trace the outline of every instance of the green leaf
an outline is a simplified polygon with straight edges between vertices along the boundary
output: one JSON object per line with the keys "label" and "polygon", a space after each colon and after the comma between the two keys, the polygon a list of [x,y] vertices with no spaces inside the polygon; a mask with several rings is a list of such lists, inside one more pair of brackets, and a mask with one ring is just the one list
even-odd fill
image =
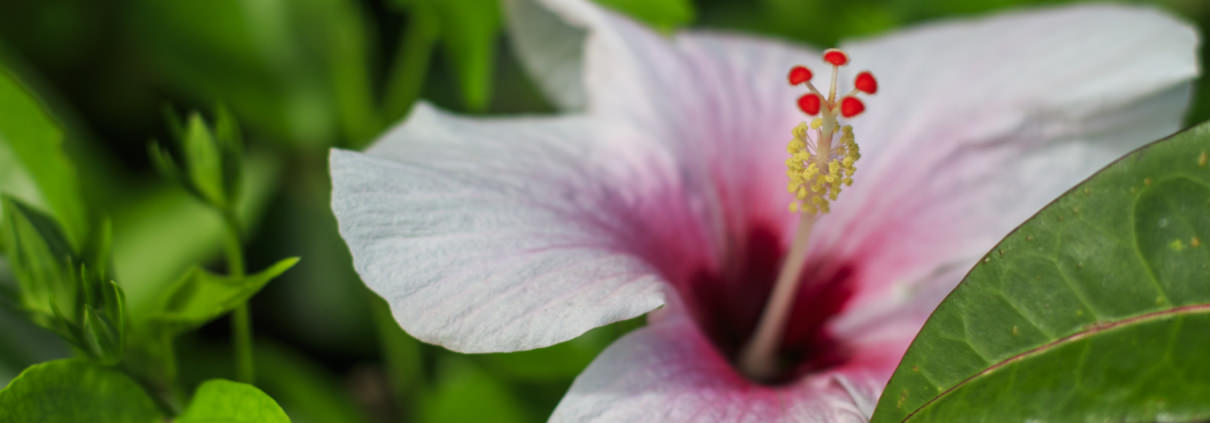
{"label": "green leaf", "polygon": [[224,188],[224,166],[218,144],[205,122],[200,115],[195,113],[190,115],[183,139],[181,140],[186,166],[191,184],[207,202],[223,208],[227,203],[227,198]]}
{"label": "green leaf", "polygon": [[[0,238],[6,246],[14,275],[19,285],[22,305],[31,312],[46,317],[54,315],[56,310],[69,313],[73,312],[76,293],[76,279],[73,266],[76,256],[59,226],[50,216],[45,215],[22,203],[6,197],[0,197],[0,208],[3,212],[3,225],[0,229]],[[50,322],[38,321],[46,327]]]}
{"label": "green leaf", "polygon": [[240,196],[239,189],[241,185],[242,169],[241,164],[245,152],[243,138],[236,119],[226,107],[218,107],[215,113],[214,124],[214,133],[221,156],[222,170],[222,186],[228,201],[233,201]]}
{"label": "green leaf", "polygon": [[175,420],[180,423],[289,423],[290,419],[276,402],[262,391],[251,385],[220,379],[213,379],[201,384],[189,405]]}
{"label": "green leaf", "polygon": [[270,281],[293,266],[298,262],[298,258],[286,258],[258,273],[239,278],[217,275],[196,267],[189,271],[175,284],[169,290],[158,310],[150,316],[150,321],[170,332],[177,332],[197,327],[232,310],[249,299]]}
{"label": "green leaf", "polygon": [[599,4],[627,14],[652,26],[662,30],[671,30],[689,24],[694,18],[695,11],[691,0],[595,0]]}
{"label": "green leaf", "polygon": [[88,230],[87,216],[75,170],[61,148],[63,133],[37,100],[8,70],[0,66],[0,194],[6,194],[46,211],[63,225],[66,237],[76,248],[84,244]]}
{"label": "green leaf", "polygon": [[873,421],[1156,421],[1190,421],[1210,419],[1210,362],[1205,359],[1210,346],[1210,228],[1210,125],[1204,124],[1133,152],[1069,191],[1011,233],[982,260],[934,312],[904,356],[878,404]]}
{"label": "green leaf", "polygon": [[[124,348],[125,324],[124,296],[118,286],[107,278],[103,270],[91,269],[71,250],[58,225],[51,218],[17,201],[0,196],[5,212],[0,237],[9,247],[22,305],[36,323],[57,333],[78,347],[107,363],[117,363]],[[106,233],[103,229],[96,241],[103,244]],[[102,251],[107,247],[99,246],[95,250]]]}
{"label": "green leaf", "polygon": [[46,362],[29,367],[10,383],[0,394],[0,423],[23,423],[28,422],[61,423],[91,422],[102,423],[150,423],[162,421],[163,417],[154,402],[136,382],[117,370],[77,359],[68,359]]}

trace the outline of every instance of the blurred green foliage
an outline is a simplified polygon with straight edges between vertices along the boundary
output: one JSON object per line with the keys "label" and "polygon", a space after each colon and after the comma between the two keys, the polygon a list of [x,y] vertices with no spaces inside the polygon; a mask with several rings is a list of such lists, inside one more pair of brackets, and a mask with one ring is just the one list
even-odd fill
{"label": "blurred green foliage", "polygon": [[82,246],[87,235],[87,217],[85,213],[78,181],[73,167],[61,149],[63,134],[59,127],[37,102],[36,98],[27,92],[8,71],[0,69],[0,116],[4,117],[0,122],[0,194],[8,195],[46,210],[63,224],[66,237],[76,247]]}
{"label": "blurred green foliage", "polygon": [[[142,0],[61,0],[49,2],[0,2],[0,192],[29,204],[59,222],[70,245],[79,251],[106,238],[99,221],[112,220],[112,272],[136,321],[162,311],[166,292],[219,287],[227,294],[184,297],[191,327],[229,310],[227,298],[244,299],[247,292],[211,273],[222,251],[227,221],[210,206],[230,204],[248,244],[249,267],[280,272],[282,256],[303,259],[251,302],[256,325],[258,384],[297,422],[448,421],[530,421],[544,419],[579,372],[607,345],[642,322],[621,322],[557,346],[530,352],[463,356],[418,342],[399,330],[382,302],[359,283],[328,207],[327,147],[361,148],[403,117],[418,98],[464,113],[550,112],[551,108],[518,65],[503,37],[502,7],[494,0],[221,0],[201,2]],[[596,0],[664,31],[693,27],[751,32],[823,46],[940,18],[978,14],[1012,7],[1072,2],[1037,0],[940,1],[886,0],[827,1],[823,0]],[[70,354],[61,342],[22,323],[13,263],[0,261],[0,384],[30,364]],[[182,368],[159,362],[187,393],[213,377],[233,377],[226,325],[211,323],[178,338]],[[177,124],[163,120],[163,109],[212,111],[221,103],[240,127],[238,160],[223,157],[230,124],[205,125],[199,116]],[[1205,37],[1210,20],[1210,5],[1200,0],[1148,1],[1197,23]],[[172,354],[172,343],[149,343],[143,333],[134,354],[151,362]],[[1189,121],[1210,119],[1210,87],[1200,83]],[[150,139],[171,140],[159,155],[146,153]],[[157,177],[156,164],[174,174],[178,181]],[[113,374],[89,368],[83,373]]]}

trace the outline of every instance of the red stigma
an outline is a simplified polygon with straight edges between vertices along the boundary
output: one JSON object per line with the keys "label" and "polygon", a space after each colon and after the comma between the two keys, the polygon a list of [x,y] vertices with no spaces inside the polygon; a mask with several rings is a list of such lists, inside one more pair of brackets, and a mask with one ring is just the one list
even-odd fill
{"label": "red stigma", "polygon": [[824,60],[835,66],[842,66],[848,63],[848,57],[846,53],[841,50],[837,49],[829,49],[824,51],[823,58]]}
{"label": "red stigma", "polygon": [[866,93],[871,94],[876,93],[878,87],[876,79],[873,76],[869,71],[863,71],[857,75],[854,84],[855,88]]}
{"label": "red stigma", "polygon": [[800,84],[810,80],[813,76],[812,72],[807,68],[803,66],[795,66],[790,71],[788,77],[789,83],[792,85]]}
{"label": "red stigma", "polygon": [[797,102],[800,109],[805,113],[809,115],[815,115],[819,113],[821,106],[821,100],[819,96],[813,93],[809,93],[800,97]]}
{"label": "red stigma", "polygon": [[[849,96],[850,97],[844,97],[841,101],[841,115],[847,118],[852,117],[861,113],[864,111],[864,104],[857,98]],[[802,103],[802,99],[800,99],[800,107]]]}

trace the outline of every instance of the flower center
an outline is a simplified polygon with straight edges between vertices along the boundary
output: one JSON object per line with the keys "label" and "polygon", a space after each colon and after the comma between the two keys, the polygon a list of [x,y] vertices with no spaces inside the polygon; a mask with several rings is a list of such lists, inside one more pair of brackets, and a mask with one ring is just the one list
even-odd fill
{"label": "flower center", "polygon": [[[744,240],[736,258],[724,269],[697,268],[679,287],[695,320],[721,354],[730,361],[738,364],[740,352],[752,335],[772,292],[782,259],[787,249],[774,224],[756,221],[738,236]],[[854,293],[854,281],[860,270],[856,262],[832,256],[825,256],[810,262],[799,276],[797,284],[801,286],[790,305],[785,327],[777,340],[775,350],[770,359],[776,362],[775,371],[760,378],[750,377],[755,382],[772,385],[791,383],[804,375],[844,364],[850,357],[850,346],[828,330],[828,323],[847,306]]]}
{"label": "flower center", "polygon": [[798,106],[807,115],[816,116],[810,123],[796,126],[787,149],[791,157],[787,160],[788,191],[796,196],[789,209],[802,215],[790,249],[786,254],[768,300],[754,332],[739,355],[739,369],[754,380],[769,380],[784,372],[783,365],[778,359],[777,352],[796,295],[800,289],[800,279],[806,263],[809,236],[818,216],[828,212],[844,186],[851,185],[856,161],[861,157],[851,126],[842,124],[838,118],[850,118],[864,112],[865,105],[856,97],[858,91],[873,95],[877,90],[877,82],[869,71],[857,74],[852,92],[837,98],[837,83],[839,67],[848,64],[848,54],[838,49],[827,49],[822,59],[832,66],[832,75],[827,97],[812,84],[812,73],[806,66],[796,66],[790,70],[788,78],[791,85],[805,84],[810,92],[798,98]]}

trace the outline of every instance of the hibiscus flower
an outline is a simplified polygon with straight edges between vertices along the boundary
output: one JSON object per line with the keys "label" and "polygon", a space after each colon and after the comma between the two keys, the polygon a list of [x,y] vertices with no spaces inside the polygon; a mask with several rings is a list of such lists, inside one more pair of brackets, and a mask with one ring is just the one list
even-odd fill
{"label": "hibiscus flower", "polygon": [[[841,46],[845,67],[809,48],[747,36],[691,31],[665,36],[584,0],[509,1],[511,39],[539,85],[565,113],[554,116],[475,118],[451,114],[424,104],[365,152],[331,151],[332,205],[357,270],[367,285],[388,301],[400,327],[422,341],[467,353],[527,350],[563,342],[596,327],[649,313],[648,324],[613,343],[578,377],[551,417],[557,421],[843,421],[867,419],[879,392],[928,313],[985,251],[1019,222],[1076,182],[1135,146],[1178,130],[1197,70],[1197,35],[1189,26],[1153,9],[1102,5],[1044,9],[927,25]],[[849,135],[863,157],[831,183],[845,192],[832,198],[832,185],[801,194],[787,177],[788,151],[819,153],[821,139],[847,145]],[[761,319],[774,322],[764,353],[753,346]],[[808,91],[799,64],[816,73],[818,98],[800,100]],[[864,86],[875,95],[862,94],[860,111],[844,104],[845,92]],[[790,274],[789,294],[770,295],[779,274]],[[825,74],[836,68],[837,95],[827,97]],[[803,111],[835,117],[832,130]],[[787,304],[780,315],[763,311],[778,301]],[[862,69],[880,77],[862,82]]]}

